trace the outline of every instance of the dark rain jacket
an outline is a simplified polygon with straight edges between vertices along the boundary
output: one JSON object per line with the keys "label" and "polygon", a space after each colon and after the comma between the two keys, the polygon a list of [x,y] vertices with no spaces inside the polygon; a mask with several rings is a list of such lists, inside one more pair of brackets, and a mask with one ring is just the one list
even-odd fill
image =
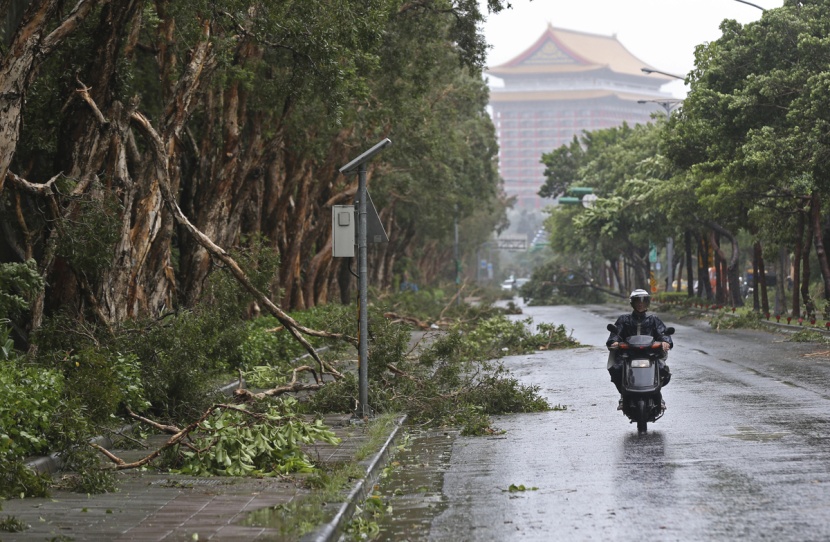
{"label": "dark rain jacket", "polygon": [[670,335],[666,335],[666,326],[657,315],[632,311],[632,313],[622,315],[617,319],[615,323],[618,333],[610,333],[606,345],[610,347],[612,343],[625,341],[628,337],[639,334],[642,335],[651,335],[655,341],[667,342],[673,349],[673,343]]}

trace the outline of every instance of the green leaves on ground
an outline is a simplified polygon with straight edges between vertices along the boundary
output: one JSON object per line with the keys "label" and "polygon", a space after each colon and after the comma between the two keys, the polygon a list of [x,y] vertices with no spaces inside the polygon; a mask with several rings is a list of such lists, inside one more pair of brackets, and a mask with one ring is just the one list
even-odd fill
{"label": "green leaves on ground", "polygon": [[[538,386],[524,383],[515,378],[501,360],[504,356],[531,353],[541,349],[575,347],[579,344],[569,336],[563,325],[541,324],[537,326],[538,334],[530,331],[531,319],[512,321],[503,315],[492,315],[479,320],[462,320],[449,330],[427,335],[422,348],[409,354],[398,348],[377,348],[377,345],[401,345],[401,341],[408,341],[412,331],[399,324],[372,327],[372,339],[370,345],[370,404],[377,412],[406,412],[412,422],[433,425],[448,425],[461,427],[464,434],[481,435],[494,433],[489,416],[496,414],[545,411],[551,407],[540,394]],[[326,386],[311,398],[308,409],[351,411],[358,392],[356,378],[348,377]]]}
{"label": "green leaves on ground", "polygon": [[536,487],[527,487],[523,484],[516,485],[512,483],[506,491],[512,493],[530,491],[536,491],[540,488]]}
{"label": "green leaves on ground", "polygon": [[309,423],[296,413],[296,399],[288,398],[270,402],[260,410],[245,407],[216,409],[212,416],[202,422],[187,444],[179,447],[176,471],[184,474],[205,475],[246,476],[250,475],[269,476],[299,472],[313,472],[314,466],[301,448],[318,442],[337,444],[340,440],[319,419]]}
{"label": "green leaves on ground", "polygon": [[29,528],[27,524],[14,516],[7,516],[6,518],[0,521],[0,531],[11,533],[21,532]]}

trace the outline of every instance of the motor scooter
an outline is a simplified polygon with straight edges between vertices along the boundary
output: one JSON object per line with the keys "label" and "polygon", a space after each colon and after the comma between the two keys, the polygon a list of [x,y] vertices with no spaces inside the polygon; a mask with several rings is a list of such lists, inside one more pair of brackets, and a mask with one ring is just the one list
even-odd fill
{"label": "motor scooter", "polygon": [[[666,357],[660,342],[656,342],[651,335],[633,335],[619,343],[618,349],[609,352],[608,369],[618,360],[623,364],[621,388],[623,404],[622,412],[632,423],[636,423],[638,432],[645,433],[649,422],[656,422],[663,414],[661,389],[663,384],[660,373],[660,364]],[[618,334],[617,326],[610,324],[606,327],[610,332]],[[667,327],[666,335],[672,335],[676,330],[672,327]]]}

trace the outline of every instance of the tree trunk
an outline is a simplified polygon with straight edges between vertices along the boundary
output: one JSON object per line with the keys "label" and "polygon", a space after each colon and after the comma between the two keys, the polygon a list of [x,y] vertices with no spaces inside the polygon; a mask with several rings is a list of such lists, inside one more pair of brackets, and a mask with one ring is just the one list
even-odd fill
{"label": "tree trunk", "polygon": [[762,279],[765,283],[765,277],[761,277],[760,270],[761,265],[760,261],[761,257],[761,248],[760,241],[756,240],[753,245],[753,287],[753,311],[759,311],[761,307],[760,300],[760,290],[762,286]]}
{"label": "tree trunk", "polygon": [[721,306],[725,304],[726,298],[724,290],[725,288],[722,271],[722,263],[725,259],[719,245],[719,235],[717,231],[713,230],[710,234],[709,242],[713,249],[714,260],[712,268],[714,269],[715,279],[715,304]]}
{"label": "tree trunk", "polygon": [[776,284],[775,315],[781,315],[786,309],[787,304],[786,295],[786,283],[788,276],[787,261],[786,263],[787,254],[785,249],[783,246],[779,248],[779,255],[777,263],[778,273]]}
{"label": "tree trunk", "polygon": [[793,260],[793,285],[792,318],[799,318],[801,313],[800,304],[800,280],[801,270],[802,252],[805,224],[803,208],[799,205],[797,221],[797,227]]}
{"label": "tree trunk", "polygon": [[817,192],[814,192],[811,197],[811,215],[815,249],[819,264],[823,280],[824,288],[824,297],[825,301],[830,301],[830,266],[824,246],[823,239],[823,231],[821,221],[821,199]]}
{"label": "tree trunk", "polygon": [[648,249],[644,250],[631,249],[631,258],[634,284],[632,284],[632,289],[644,289],[651,292],[650,283],[650,263],[648,259],[649,250]]}
{"label": "tree trunk", "polygon": [[694,280],[692,254],[692,232],[688,230],[684,233],[685,247],[685,257],[687,281],[687,293],[688,297],[694,297],[693,282]]}
{"label": "tree trunk", "polygon": [[[239,83],[232,83],[228,89],[211,91],[207,100],[210,129],[205,130],[200,144],[198,165],[189,177],[183,180],[183,191],[188,197],[184,198],[185,210],[192,218],[196,227],[221,246],[233,247],[239,244],[242,233],[242,223],[249,206],[259,207],[262,203],[253,199],[254,194],[260,193],[259,186],[262,181],[259,167],[266,152],[267,145],[262,138],[262,116],[247,113],[248,93],[240,89]],[[211,269],[210,254],[190,237],[184,236],[182,240],[180,276],[183,298],[188,305],[197,303],[205,281]],[[243,42],[237,49],[237,56],[249,60],[259,58],[259,50]],[[216,141],[222,141],[222,149],[216,149]]]}
{"label": "tree trunk", "polygon": [[614,286],[613,282],[616,281],[616,290],[623,294],[624,294],[624,287],[619,272],[618,266],[618,262],[614,262],[608,261],[608,267],[612,284],[609,284],[609,289],[614,290]]}
{"label": "tree trunk", "polygon": [[137,158],[128,156],[131,135],[129,117],[132,113],[114,98],[119,63],[131,33],[126,30],[139,23],[141,13],[141,0],[123,1],[116,7],[111,4],[104,7],[96,30],[93,61],[84,75],[80,95],[83,99],[72,104],[65,118],[60,141],[66,143],[61,150],[62,169],[75,178],[93,172],[104,171],[108,192],[122,194],[121,232],[113,252],[114,260],[93,287],[100,300],[100,313],[109,324],[172,306],[175,287],[170,270],[169,239],[172,224],[171,215],[161,212],[163,204],[153,172],[137,164],[130,166]]}
{"label": "tree trunk", "polygon": [[765,263],[763,255],[762,245],[759,240],[758,245],[759,256],[758,254],[758,264],[760,285],[762,314],[763,313],[767,318],[770,313],[767,282],[767,276],[765,268]]}
{"label": "tree trunk", "polygon": [[353,258],[340,258],[341,264],[340,262],[339,271],[337,275],[338,279],[337,281],[340,295],[340,302],[344,305],[349,305],[351,302],[351,293],[354,288],[354,276],[350,266],[352,264]]}
{"label": "tree trunk", "polygon": [[809,291],[811,278],[810,253],[813,237],[813,222],[807,218],[806,223],[806,234],[804,244],[802,248],[802,270],[801,291],[802,303],[805,309],[803,317],[810,318],[814,317],[815,311],[815,306]]}
{"label": "tree trunk", "polygon": [[[714,230],[728,238],[732,246],[732,254],[728,261],[727,272],[728,289],[731,299],[733,307],[739,307],[743,306],[743,300],[740,294],[740,251],[737,239],[731,232],[714,222],[708,223]],[[720,247],[716,246],[717,254],[726,262],[727,260]]]}
{"label": "tree trunk", "polygon": [[[715,296],[710,277],[709,268],[714,265],[714,251],[711,246],[707,237],[702,234],[703,261],[703,267],[701,267],[701,282],[705,291],[705,298],[710,302],[715,300]],[[710,259],[710,254],[713,257]]]}
{"label": "tree trunk", "polygon": [[23,108],[29,88],[33,82],[39,66],[53,50],[81,24],[93,8],[108,0],[80,0],[69,14],[50,32],[55,22],[55,18],[64,3],[60,0],[36,0],[30,4],[11,39],[5,55],[0,60],[0,115],[3,119],[0,123],[0,193],[2,193],[8,170],[17,148],[17,144],[19,140]]}

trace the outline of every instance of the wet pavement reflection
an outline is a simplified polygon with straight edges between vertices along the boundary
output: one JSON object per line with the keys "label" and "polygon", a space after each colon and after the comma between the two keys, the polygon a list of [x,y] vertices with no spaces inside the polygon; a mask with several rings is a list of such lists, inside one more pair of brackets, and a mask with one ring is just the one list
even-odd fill
{"label": "wet pavement reflection", "polygon": [[432,521],[446,509],[446,498],[442,493],[444,473],[449,467],[452,447],[457,433],[444,431],[416,431],[410,431],[380,481],[377,492],[386,504],[391,505],[391,512],[384,515],[379,522],[380,536],[377,540],[404,541],[428,540]]}

